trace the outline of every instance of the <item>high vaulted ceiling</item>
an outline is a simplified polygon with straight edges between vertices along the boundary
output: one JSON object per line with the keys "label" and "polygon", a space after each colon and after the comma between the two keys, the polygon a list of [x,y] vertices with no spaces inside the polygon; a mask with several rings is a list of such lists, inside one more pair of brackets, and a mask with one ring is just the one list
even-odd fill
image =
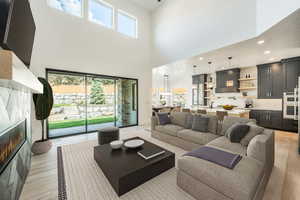
{"label": "high vaulted ceiling", "polygon": [[158,2],[157,0],[129,0],[140,6],[150,11],[152,11],[159,7],[162,4],[163,0],[160,1],[162,2]]}

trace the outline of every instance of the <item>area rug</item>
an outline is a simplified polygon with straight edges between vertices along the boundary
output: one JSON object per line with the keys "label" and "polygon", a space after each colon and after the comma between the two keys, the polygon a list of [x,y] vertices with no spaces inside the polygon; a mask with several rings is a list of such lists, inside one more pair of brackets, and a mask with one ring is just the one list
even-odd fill
{"label": "area rug", "polygon": [[[89,141],[86,142],[58,147],[58,184],[59,200],[104,200],[163,200],[195,200],[193,198],[178,187],[176,183],[176,168],[171,169],[134,189],[120,197],[115,192],[103,173],[94,160],[93,155],[93,147],[97,145],[97,141]],[[140,135],[138,136],[140,137],[165,148],[175,153],[177,158],[186,152],[181,149],[162,142],[153,138]]]}

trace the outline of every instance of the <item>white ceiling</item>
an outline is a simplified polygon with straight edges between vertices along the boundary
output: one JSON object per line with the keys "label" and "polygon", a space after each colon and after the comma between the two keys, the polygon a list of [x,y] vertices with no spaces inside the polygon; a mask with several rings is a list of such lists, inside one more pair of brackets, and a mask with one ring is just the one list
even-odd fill
{"label": "white ceiling", "polygon": [[129,0],[140,6],[150,11],[152,11],[159,7],[163,2],[163,0],[160,1],[162,2],[158,2],[157,0]]}
{"label": "white ceiling", "polygon": [[[293,57],[300,56],[300,9],[258,37],[219,49],[187,59],[185,62],[192,66],[196,64],[199,71],[206,73],[208,72],[221,70],[229,68],[237,68],[245,67],[254,66],[258,64],[268,63],[272,62],[279,61],[284,58],[288,58]],[[256,43],[261,40],[265,40],[265,44],[259,45]],[[230,64],[228,57],[232,56],[233,58]],[[209,67],[208,61],[212,61],[212,65]],[[270,51],[270,54],[264,54],[265,51]],[[204,60],[199,60],[201,56]]]}

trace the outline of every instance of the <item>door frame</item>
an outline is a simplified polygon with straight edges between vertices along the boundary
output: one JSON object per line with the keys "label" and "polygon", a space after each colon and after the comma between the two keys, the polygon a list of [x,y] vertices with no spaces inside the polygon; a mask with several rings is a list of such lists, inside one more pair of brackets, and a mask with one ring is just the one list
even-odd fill
{"label": "door frame", "polygon": [[[105,75],[101,74],[89,73],[74,71],[56,69],[50,68],[46,68],[45,71],[45,75],[47,82],[48,80],[48,74],[52,72],[54,73],[66,75],[76,75],[80,76],[80,75],[84,77],[85,84],[85,88],[87,86],[86,81],[87,83],[87,77],[94,77],[99,78],[110,79],[114,80],[115,88],[115,103],[114,107],[115,107],[117,102],[116,99],[116,81],[119,79],[133,80],[136,81],[136,92],[137,90],[136,99],[136,112],[137,114],[136,119],[136,124],[134,124],[126,126],[121,126],[118,128],[124,128],[138,126],[139,124],[139,80],[135,78],[131,78],[116,76]],[[48,139],[53,139],[78,135],[86,134],[95,132],[97,131],[87,131],[87,115],[85,121],[85,132],[80,132],[78,133],[61,136],[53,137],[49,137],[49,125],[48,118],[46,121],[46,134]],[[114,109],[115,120],[114,123],[116,127],[116,110]],[[86,104],[86,108],[87,110],[87,106]]]}

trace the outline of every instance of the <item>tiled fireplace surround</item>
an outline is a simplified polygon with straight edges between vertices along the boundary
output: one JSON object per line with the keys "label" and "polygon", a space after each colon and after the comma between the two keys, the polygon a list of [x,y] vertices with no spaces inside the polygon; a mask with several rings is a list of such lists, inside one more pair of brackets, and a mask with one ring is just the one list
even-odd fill
{"label": "tiled fireplace surround", "polygon": [[26,119],[27,123],[27,139],[21,148],[5,169],[0,175],[0,192],[1,196],[0,199],[9,200],[18,199],[22,190],[27,175],[30,168],[31,156],[31,126],[31,93],[16,90],[2,87],[0,87],[0,135],[3,134],[3,131],[8,128],[13,126],[22,120]]}

